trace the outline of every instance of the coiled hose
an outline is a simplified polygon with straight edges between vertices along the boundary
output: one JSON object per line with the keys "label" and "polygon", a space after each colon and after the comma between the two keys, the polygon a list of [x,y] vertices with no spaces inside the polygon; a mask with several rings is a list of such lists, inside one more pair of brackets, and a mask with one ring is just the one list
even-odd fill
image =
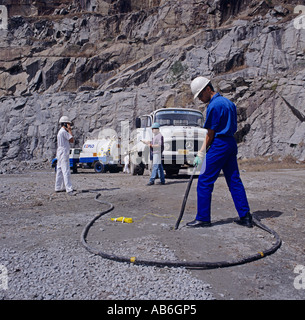
{"label": "coiled hose", "polygon": [[99,250],[88,245],[86,240],[90,229],[94,223],[96,221],[102,216],[108,213],[114,209],[113,204],[98,198],[102,195],[98,193],[95,198],[96,201],[102,204],[106,204],[108,208],[102,211],[96,216],[86,225],[81,234],[81,243],[90,253],[98,255],[103,258],[120,262],[132,263],[136,265],[154,266],[163,267],[178,267],[195,268],[206,269],[221,268],[249,263],[250,262],[261,259],[266,256],[273,254],[281,245],[281,240],[278,234],[263,224],[254,217],[253,216],[253,221],[256,226],[265,231],[273,235],[276,240],[274,245],[268,249],[254,254],[250,256],[239,259],[227,261],[212,262],[183,261],[165,261],[149,260],[139,259],[135,257],[130,258],[107,253]]}

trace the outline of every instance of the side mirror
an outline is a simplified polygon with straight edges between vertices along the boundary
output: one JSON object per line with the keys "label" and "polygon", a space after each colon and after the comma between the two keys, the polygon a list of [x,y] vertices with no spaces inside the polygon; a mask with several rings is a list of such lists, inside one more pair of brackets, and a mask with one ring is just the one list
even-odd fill
{"label": "side mirror", "polygon": [[136,128],[141,128],[141,119],[140,118],[136,118],[135,124],[136,126]]}

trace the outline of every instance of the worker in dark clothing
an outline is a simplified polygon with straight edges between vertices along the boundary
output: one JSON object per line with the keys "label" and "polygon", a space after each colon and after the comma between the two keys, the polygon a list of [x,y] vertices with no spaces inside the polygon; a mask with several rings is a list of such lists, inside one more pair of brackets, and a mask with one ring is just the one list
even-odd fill
{"label": "worker in dark clothing", "polygon": [[197,214],[195,220],[187,223],[187,227],[206,227],[211,226],[211,201],[214,184],[218,177],[221,170],[223,171],[225,178],[233,199],[239,218],[236,222],[243,226],[252,227],[252,218],[244,187],[240,177],[237,161],[237,144],[235,140],[234,135],[237,129],[237,114],[235,104],[228,99],[215,92],[210,80],[204,77],[198,77],[191,82],[191,89],[195,99],[198,97],[203,103],[209,103],[206,114],[206,120],[204,126],[207,130],[206,138],[201,149],[198,153],[194,161],[194,165],[203,165],[198,179],[197,190]]}

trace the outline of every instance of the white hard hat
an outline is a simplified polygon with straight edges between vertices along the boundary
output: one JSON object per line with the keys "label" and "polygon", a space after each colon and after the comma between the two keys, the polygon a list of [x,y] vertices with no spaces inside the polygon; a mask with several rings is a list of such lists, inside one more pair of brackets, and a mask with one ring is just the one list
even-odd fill
{"label": "white hard hat", "polygon": [[195,78],[191,83],[191,90],[194,96],[194,99],[196,99],[201,91],[207,86],[210,81],[209,79],[200,76],[200,77]]}
{"label": "white hard hat", "polygon": [[70,123],[71,125],[71,122],[67,116],[62,116],[59,121],[59,123]]}

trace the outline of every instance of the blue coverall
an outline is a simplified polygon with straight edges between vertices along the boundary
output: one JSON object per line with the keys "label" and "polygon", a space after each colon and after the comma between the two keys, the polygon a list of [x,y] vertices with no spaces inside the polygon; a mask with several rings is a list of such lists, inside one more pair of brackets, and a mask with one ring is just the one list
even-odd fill
{"label": "blue coverall", "polygon": [[242,182],[240,178],[237,160],[237,144],[235,140],[234,135],[237,129],[237,116],[235,103],[217,93],[212,98],[207,108],[206,120],[203,128],[215,130],[214,139],[207,153],[198,179],[197,190],[197,213],[196,220],[211,222],[211,201],[214,184],[218,177],[221,170],[223,171],[225,178],[233,199],[235,206],[240,218],[244,217],[250,210],[245,190]]}

